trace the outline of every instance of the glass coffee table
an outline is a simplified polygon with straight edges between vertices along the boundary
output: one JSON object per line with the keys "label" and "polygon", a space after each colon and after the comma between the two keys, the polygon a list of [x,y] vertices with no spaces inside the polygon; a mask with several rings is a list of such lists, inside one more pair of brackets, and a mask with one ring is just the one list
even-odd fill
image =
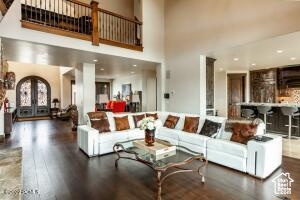
{"label": "glass coffee table", "polygon": [[[154,170],[157,176],[157,185],[158,189],[157,194],[157,199],[160,200],[161,196],[162,184],[165,180],[167,178],[174,174],[188,172],[195,172],[199,174],[201,178],[202,183],[205,183],[204,171],[207,164],[207,161],[203,154],[195,152],[185,147],[173,145],[166,141],[156,139],[154,146],[157,145],[175,146],[174,151],[173,151],[162,156],[156,156],[152,153],[149,153],[148,149],[144,149],[136,146],[137,142],[141,143],[145,139],[137,139],[124,142],[116,143],[113,148],[118,157],[115,161],[115,167],[118,168],[118,161],[121,159],[128,159],[140,162],[148,166],[153,170]],[[196,169],[192,169],[186,168],[186,166],[196,160],[202,162],[197,162],[198,167],[197,165]],[[172,169],[172,171],[168,173],[168,169]]]}

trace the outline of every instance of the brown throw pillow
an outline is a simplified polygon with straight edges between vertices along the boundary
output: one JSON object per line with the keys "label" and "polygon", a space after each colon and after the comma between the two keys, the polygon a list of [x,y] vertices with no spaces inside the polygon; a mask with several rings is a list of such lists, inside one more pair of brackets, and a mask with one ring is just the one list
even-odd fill
{"label": "brown throw pillow", "polygon": [[133,115],[134,123],[135,124],[135,128],[140,128],[140,125],[139,127],[138,122],[144,119],[145,117],[145,115],[143,114],[139,115]]}
{"label": "brown throw pillow", "polygon": [[91,124],[92,128],[96,129],[100,132],[98,133],[111,132],[110,129],[110,125],[107,118],[102,118],[104,119],[93,119],[91,120]]}
{"label": "brown throw pillow", "polygon": [[106,113],[101,111],[102,112],[91,112],[87,113],[90,119],[90,120],[95,119],[100,119],[107,118],[107,117]]}
{"label": "brown throw pillow", "polygon": [[171,128],[169,129],[173,129],[175,128],[178,121],[179,121],[180,117],[169,115],[168,116],[164,124],[164,127]]}
{"label": "brown throw pillow", "polygon": [[191,133],[196,133],[198,129],[199,123],[199,117],[185,117],[185,119],[183,131]]}
{"label": "brown throw pillow", "polygon": [[117,131],[120,131],[130,129],[129,121],[128,120],[128,116],[123,116],[125,117],[114,117],[116,128]]}
{"label": "brown throw pillow", "polygon": [[146,113],[146,117],[153,117],[156,121],[158,118],[158,117],[157,113],[152,113],[154,114],[148,113]]}
{"label": "brown throw pillow", "polygon": [[233,125],[232,130],[233,133],[230,140],[236,142],[243,144],[247,144],[248,141],[255,135],[257,127],[257,125],[251,124],[247,124],[237,123]]}

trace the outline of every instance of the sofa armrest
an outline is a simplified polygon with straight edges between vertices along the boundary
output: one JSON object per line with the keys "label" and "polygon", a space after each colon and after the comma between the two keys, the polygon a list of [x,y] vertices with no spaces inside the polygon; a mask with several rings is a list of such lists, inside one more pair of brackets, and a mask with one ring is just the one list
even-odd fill
{"label": "sofa armrest", "polygon": [[253,140],[249,141],[247,145],[247,172],[252,175],[263,179],[267,177],[281,165],[282,161],[282,137],[278,136],[275,136],[266,134],[267,137],[270,137],[274,139],[267,142],[260,142]]}
{"label": "sofa armrest", "polygon": [[86,125],[82,125],[77,128],[77,140],[79,148],[82,150],[90,157],[94,156],[99,155],[99,134],[98,130],[95,129]]}

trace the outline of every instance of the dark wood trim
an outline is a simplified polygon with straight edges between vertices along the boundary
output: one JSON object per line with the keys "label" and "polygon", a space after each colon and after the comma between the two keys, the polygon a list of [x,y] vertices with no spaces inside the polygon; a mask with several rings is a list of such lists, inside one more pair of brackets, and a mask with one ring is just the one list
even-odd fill
{"label": "dark wood trim", "polygon": [[132,22],[137,24],[142,25],[143,23],[137,20],[126,17],[115,13],[110,11],[99,8],[98,7],[98,11],[114,16],[118,18],[119,18]]}
{"label": "dark wood trim", "polygon": [[82,6],[91,8],[91,5],[85,3],[75,0],[66,0],[75,4],[81,5]]}
{"label": "dark wood trim", "polygon": [[98,2],[97,2],[93,0],[92,2],[91,0],[91,10],[92,26],[92,44],[96,46],[99,46],[99,27],[98,29],[99,25],[98,12]]}
{"label": "dark wood trim", "polygon": [[5,140],[5,136],[4,135],[0,135],[0,143],[3,143]]}
{"label": "dark wood trim", "polygon": [[88,41],[92,41],[92,37],[91,35],[87,35],[79,33],[67,31],[66,30],[62,30],[58,28],[46,26],[40,24],[29,22],[22,20],[21,19],[21,24],[23,28],[26,28],[38,31],[55,34],[63,36],[70,37],[77,39],[80,39]]}
{"label": "dark wood trim", "polygon": [[141,51],[143,51],[143,47],[141,46],[137,46],[126,44],[121,43],[116,41],[114,41],[103,39],[100,38],[100,43],[104,44],[118,47],[123,48],[134,50],[143,52]]}
{"label": "dark wood trim", "polygon": [[7,11],[7,8],[3,0],[0,0],[0,11],[2,14],[3,17],[6,13]]}

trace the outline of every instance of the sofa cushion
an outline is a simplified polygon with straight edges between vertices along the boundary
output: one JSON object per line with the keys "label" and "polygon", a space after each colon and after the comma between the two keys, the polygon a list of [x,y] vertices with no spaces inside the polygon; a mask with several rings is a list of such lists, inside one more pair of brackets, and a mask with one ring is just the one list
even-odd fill
{"label": "sofa cushion", "polygon": [[146,117],[153,117],[156,121],[158,118],[158,114],[156,113],[146,113]]}
{"label": "sofa cushion", "polygon": [[180,118],[180,117],[169,115],[166,120],[164,124],[164,127],[171,128],[169,129],[174,129],[177,123]]}
{"label": "sofa cushion", "polygon": [[170,138],[177,140],[179,139],[179,134],[181,131],[174,129],[170,129],[165,127],[161,127],[157,132],[157,134],[165,137]]}
{"label": "sofa cushion", "polygon": [[255,135],[257,127],[257,125],[251,124],[247,124],[237,123],[233,125],[232,130],[233,133],[230,139],[232,141],[237,142],[243,144],[247,144],[247,143],[250,139],[252,137]]}
{"label": "sofa cushion", "polygon": [[99,134],[99,142],[101,143],[114,142],[114,143],[121,142],[129,140],[128,139],[129,130],[126,130],[122,131],[117,131],[105,133]]}
{"label": "sofa cushion", "polygon": [[125,117],[114,117],[115,120],[116,130],[119,131],[130,129],[129,121],[128,120],[128,116],[123,116]]}
{"label": "sofa cushion", "polygon": [[178,131],[179,140],[190,144],[197,145],[201,147],[206,147],[207,140],[210,140],[211,138],[206,136],[197,134],[189,133],[182,131]]}
{"label": "sofa cushion", "polygon": [[222,125],[221,123],[214,122],[207,119],[206,119],[202,128],[200,132],[200,135],[202,135],[210,137],[214,137],[218,134],[220,129],[221,129]]}
{"label": "sofa cushion", "polygon": [[186,116],[185,119],[183,131],[191,133],[196,133],[198,129],[199,123],[199,117],[190,117]]}
{"label": "sofa cushion", "polygon": [[91,127],[98,130],[100,134],[101,133],[105,132],[109,132],[111,131],[109,127],[110,127],[110,126],[109,122],[107,118],[102,118],[104,119],[91,119]]}
{"label": "sofa cushion", "polygon": [[135,127],[135,128],[139,128],[140,126],[139,127],[138,123],[145,118],[145,114],[140,114],[142,115],[132,115],[134,121]]}
{"label": "sofa cushion", "polygon": [[247,158],[247,147],[246,145],[230,141],[218,139],[211,139],[207,141],[207,149],[209,149],[221,152],[240,157],[245,158]]}

